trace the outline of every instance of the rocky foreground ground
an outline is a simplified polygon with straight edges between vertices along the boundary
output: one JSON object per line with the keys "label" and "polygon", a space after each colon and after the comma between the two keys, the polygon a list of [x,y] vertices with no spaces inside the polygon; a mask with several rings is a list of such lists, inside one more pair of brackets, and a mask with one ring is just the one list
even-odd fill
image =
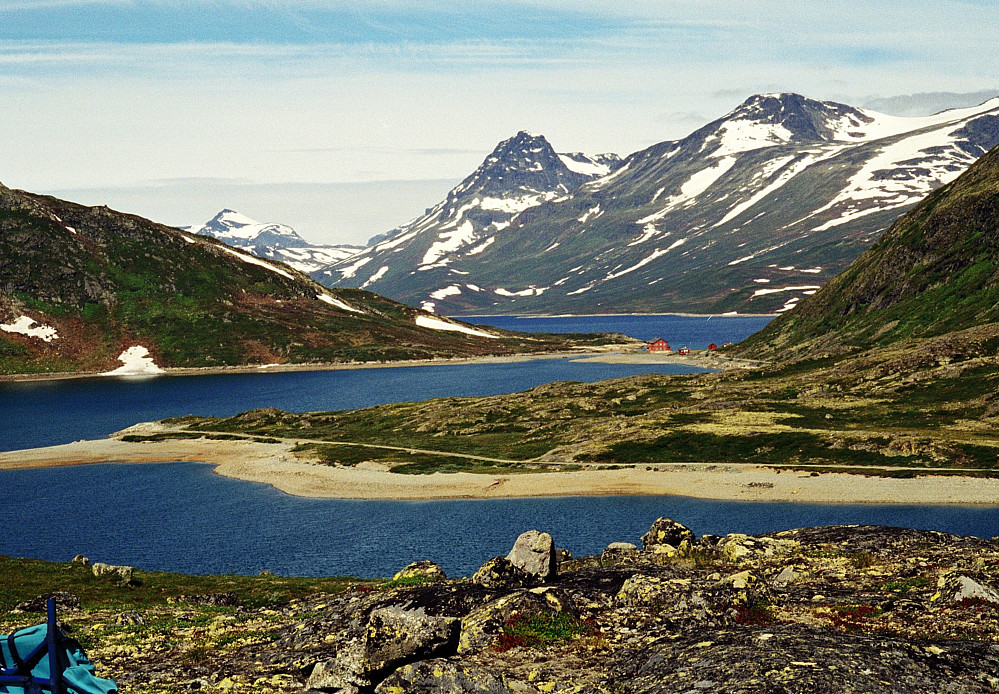
{"label": "rocky foreground ground", "polygon": [[[524,533],[508,557],[489,560],[472,578],[449,579],[430,561],[410,565],[391,581],[345,583],[342,592],[311,595],[282,603],[254,606],[235,592],[189,596],[131,611],[63,609],[67,626],[87,647],[102,676],[114,677],[125,692],[229,691],[402,692],[994,692],[999,683],[999,541],[885,527],[831,527],[794,530],[759,536],[696,537],[679,523],[660,518],[638,546],[615,542],[600,556],[572,559],[544,533]],[[111,572],[101,580],[137,580]]]}

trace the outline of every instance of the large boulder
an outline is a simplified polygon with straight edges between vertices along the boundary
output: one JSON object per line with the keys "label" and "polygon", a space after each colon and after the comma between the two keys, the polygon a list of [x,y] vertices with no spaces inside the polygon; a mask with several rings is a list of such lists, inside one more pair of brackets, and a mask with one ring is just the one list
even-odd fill
{"label": "large boulder", "polygon": [[542,580],[552,579],[556,576],[558,564],[555,546],[551,535],[533,530],[529,530],[518,537],[512,549],[506,558],[519,568],[529,574],[536,576]]}
{"label": "large boulder", "polygon": [[495,557],[486,561],[473,575],[471,579],[472,583],[495,590],[504,590],[525,587],[536,583],[536,578],[514,564],[509,559],[502,557]]}
{"label": "large boulder", "polygon": [[100,562],[92,564],[91,568],[93,575],[97,577],[112,576],[117,576],[121,582],[127,584],[132,583],[134,568],[130,566],[120,565],[111,565]]}
{"label": "large boulder", "polygon": [[370,615],[365,642],[365,662],[370,672],[387,672],[402,664],[432,657],[452,655],[455,651],[460,630],[460,622],[457,618],[427,615],[422,609],[414,610],[393,606],[373,610]]}
{"label": "large boulder", "polygon": [[689,544],[695,543],[696,538],[693,532],[685,526],[669,518],[661,517],[652,524],[650,529],[642,538],[644,550],[653,550],[658,547],[667,546],[678,549],[684,540]]}
{"label": "large boulder", "polygon": [[393,581],[431,581],[446,580],[446,575],[442,567],[435,563],[430,561],[417,561],[408,565],[401,570],[393,577]]}
{"label": "large boulder", "polygon": [[319,690],[341,694],[358,694],[363,690],[369,690],[372,685],[365,668],[364,645],[361,640],[355,639],[345,643],[337,644],[336,657],[317,662],[306,683],[306,688],[310,690]]}
{"label": "large boulder", "polygon": [[434,659],[406,665],[392,673],[376,687],[375,694],[403,694],[407,692],[419,692],[427,694],[508,694],[512,691],[506,686],[501,678],[480,667],[438,659]]}

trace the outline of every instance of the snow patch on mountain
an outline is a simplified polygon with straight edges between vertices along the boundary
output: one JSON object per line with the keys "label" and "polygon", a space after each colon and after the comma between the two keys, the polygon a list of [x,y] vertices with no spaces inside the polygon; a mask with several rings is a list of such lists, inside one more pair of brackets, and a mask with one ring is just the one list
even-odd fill
{"label": "snow patch on mountain", "polygon": [[11,323],[7,324],[0,324],[0,329],[6,332],[19,334],[40,339],[47,343],[59,337],[56,329],[50,326],[38,323],[33,319],[27,316],[22,315]]}
{"label": "snow patch on mountain", "polygon": [[125,350],[119,355],[118,359],[123,365],[111,371],[104,372],[100,375],[111,376],[143,376],[159,374],[165,371],[155,363],[146,346],[136,345]]}
{"label": "snow patch on mountain", "polygon": [[471,328],[471,327],[447,321],[431,316],[421,314],[416,316],[415,322],[418,326],[435,330],[458,332],[474,336],[495,339],[499,338],[500,336]]}
{"label": "snow patch on mountain", "polygon": [[363,310],[355,308],[336,298],[326,294],[320,294],[315,297],[319,300],[336,307],[354,313],[365,313]]}

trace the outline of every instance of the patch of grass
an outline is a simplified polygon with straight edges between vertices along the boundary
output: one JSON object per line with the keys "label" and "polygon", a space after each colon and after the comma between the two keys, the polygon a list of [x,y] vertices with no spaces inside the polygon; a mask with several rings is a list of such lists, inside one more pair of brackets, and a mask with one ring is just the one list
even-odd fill
{"label": "patch of grass", "polygon": [[144,609],[187,595],[235,592],[244,606],[255,607],[280,604],[316,593],[338,593],[355,583],[355,579],[233,575],[203,576],[141,571],[135,571],[135,585],[125,586],[107,578],[96,578],[90,569],[79,564],[16,558],[0,555],[0,621],[19,603],[53,591],[68,591],[78,596],[87,607],[123,611]]}
{"label": "patch of grass", "polygon": [[556,613],[539,613],[527,616],[517,615],[506,620],[493,647],[496,652],[504,652],[515,647],[542,649],[548,646],[573,640],[585,636],[597,635],[597,631],[594,626],[563,612]]}

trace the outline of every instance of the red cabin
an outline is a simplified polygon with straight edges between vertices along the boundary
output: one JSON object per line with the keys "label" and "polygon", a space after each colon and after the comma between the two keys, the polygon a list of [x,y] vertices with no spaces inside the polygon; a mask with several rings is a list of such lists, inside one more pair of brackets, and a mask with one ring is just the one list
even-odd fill
{"label": "red cabin", "polygon": [[648,344],[648,352],[671,352],[672,350],[669,344],[663,338],[658,338],[652,342]]}
{"label": "red cabin", "polygon": [[707,349],[710,351],[715,350],[717,349],[717,345],[713,343],[710,343]]}
{"label": "red cabin", "polygon": [[678,354],[682,356],[685,356],[690,354],[690,349],[686,347],[683,347],[678,350]]}

